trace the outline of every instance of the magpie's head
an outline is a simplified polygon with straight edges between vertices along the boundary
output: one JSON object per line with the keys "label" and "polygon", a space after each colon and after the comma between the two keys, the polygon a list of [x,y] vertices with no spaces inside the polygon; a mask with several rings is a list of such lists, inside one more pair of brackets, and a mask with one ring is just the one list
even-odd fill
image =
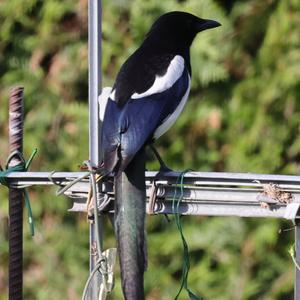
{"label": "magpie's head", "polygon": [[178,11],[174,11],[165,14],[161,16],[155,21],[147,35],[147,39],[148,38],[166,43],[174,44],[180,45],[184,47],[189,47],[197,34],[202,31],[220,26],[222,25],[218,22],[213,20],[206,19],[202,19],[196,16],[189,13]]}

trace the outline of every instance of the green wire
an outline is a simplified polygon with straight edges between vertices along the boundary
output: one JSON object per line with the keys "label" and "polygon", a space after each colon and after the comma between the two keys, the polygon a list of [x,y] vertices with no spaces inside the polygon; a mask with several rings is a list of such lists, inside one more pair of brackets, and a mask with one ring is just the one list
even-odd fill
{"label": "green wire", "polygon": [[288,252],[290,255],[295,265],[295,266],[298,270],[299,271],[300,271],[300,267],[296,260],[296,254],[295,247],[295,243],[289,248]]}
{"label": "green wire", "polygon": [[28,216],[28,222],[31,236],[33,237],[35,234],[35,230],[33,216],[30,201],[29,195],[26,189],[24,189],[25,207],[26,205]]}
{"label": "green wire", "polygon": [[[21,153],[17,152],[21,160],[20,164],[17,165],[13,167],[6,167],[5,171],[1,170],[0,173],[0,183],[5,186],[9,187],[9,185],[7,181],[7,175],[13,172],[20,172],[24,171],[26,172],[29,168],[31,163],[37,152],[37,149],[35,148],[29,158],[27,162],[25,162]],[[35,232],[34,228],[34,224],[32,210],[31,208],[29,195],[26,189],[24,189],[24,193],[25,205],[27,209],[28,213],[28,222],[31,235],[32,236],[34,236],[34,232]]]}
{"label": "green wire", "polygon": [[[184,195],[184,187],[183,182],[185,174],[190,170],[186,170],[182,172],[181,172],[177,179],[174,194],[172,201],[172,210],[175,215],[175,220],[177,227],[179,231],[183,246],[183,259],[182,274],[181,285],[179,290],[175,298],[175,300],[177,300],[181,293],[183,289],[184,288],[187,292],[191,300],[200,300],[200,298],[198,297],[189,289],[188,284],[188,275],[190,267],[189,252],[188,245],[184,236],[181,221],[181,216],[179,212],[179,207]],[[177,197],[177,193],[178,185],[180,185],[180,194],[178,198]],[[176,210],[175,207],[175,203],[176,205]]]}
{"label": "green wire", "polygon": [[12,173],[13,172],[19,172],[24,171],[24,164],[22,163],[13,167],[8,168],[5,170],[0,172],[0,181],[1,185],[7,186],[8,188],[8,183],[6,178],[8,174]]}
{"label": "green wire", "polygon": [[37,152],[38,151],[36,147],[31,154],[29,158],[25,164],[25,168],[26,172],[28,170],[30,166],[32,161],[37,153]]}
{"label": "green wire", "polygon": [[[31,207],[29,195],[26,189],[24,189],[24,193],[25,203],[27,209],[28,215],[28,220],[30,232],[31,236],[33,237],[35,233],[34,223],[32,210]],[[25,164],[25,171],[29,171],[28,170],[34,158],[37,153],[37,148],[35,148],[29,158]]]}

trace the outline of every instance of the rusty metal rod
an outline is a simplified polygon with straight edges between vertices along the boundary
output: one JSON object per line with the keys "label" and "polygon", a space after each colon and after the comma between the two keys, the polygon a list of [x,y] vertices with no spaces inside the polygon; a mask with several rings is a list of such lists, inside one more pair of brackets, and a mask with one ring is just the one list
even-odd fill
{"label": "rusty metal rod", "polygon": [[[22,291],[23,293],[23,194],[22,190],[14,189],[10,188],[9,191],[9,293],[9,300],[18,300],[23,298]],[[21,154],[23,150],[23,87],[16,87],[11,89],[9,100],[9,149],[10,153],[18,150]],[[17,156],[10,160],[8,167],[13,167],[19,164],[20,162]]]}

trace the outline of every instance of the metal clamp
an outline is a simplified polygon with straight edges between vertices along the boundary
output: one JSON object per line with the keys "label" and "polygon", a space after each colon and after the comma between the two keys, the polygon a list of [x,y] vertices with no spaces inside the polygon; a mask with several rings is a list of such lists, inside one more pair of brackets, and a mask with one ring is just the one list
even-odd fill
{"label": "metal clamp", "polygon": [[153,181],[151,187],[150,192],[149,203],[147,211],[148,214],[155,214],[154,209],[155,211],[155,205],[157,197],[157,194],[158,186],[157,186],[155,181]]}

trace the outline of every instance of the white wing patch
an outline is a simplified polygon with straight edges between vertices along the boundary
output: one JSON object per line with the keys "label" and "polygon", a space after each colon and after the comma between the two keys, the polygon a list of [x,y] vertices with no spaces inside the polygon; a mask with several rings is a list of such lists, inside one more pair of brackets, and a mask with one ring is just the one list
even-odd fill
{"label": "white wing patch", "polygon": [[102,93],[98,96],[99,110],[99,115],[100,121],[102,121],[103,123],[105,111],[108,99],[111,93],[112,89],[111,87],[104,87],[101,92]]}
{"label": "white wing patch", "polygon": [[154,133],[154,139],[157,139],[170,129],[170,128],[175,122],[178,117],[181,113],[187,101],[190,89],[190,82],[191,80],[189,75],[189,78],[188,87],[186,91],[186,92],[183,97],[179,104],[173,113],[168,116],[163,122],[156,130]]}
{"label": "white wing patch", "polygon": [[153,94],[160,93],[172,87],[175,82],[180,78],[183,72],[185,67],[184,59],[181,55],[176,55],[171,61],[166,73],[162,76],[157,75],[153,84],[148,90],[140,94],[136,93],[135,93],[130,97],[133,99],[137,99],[148,96]]}

